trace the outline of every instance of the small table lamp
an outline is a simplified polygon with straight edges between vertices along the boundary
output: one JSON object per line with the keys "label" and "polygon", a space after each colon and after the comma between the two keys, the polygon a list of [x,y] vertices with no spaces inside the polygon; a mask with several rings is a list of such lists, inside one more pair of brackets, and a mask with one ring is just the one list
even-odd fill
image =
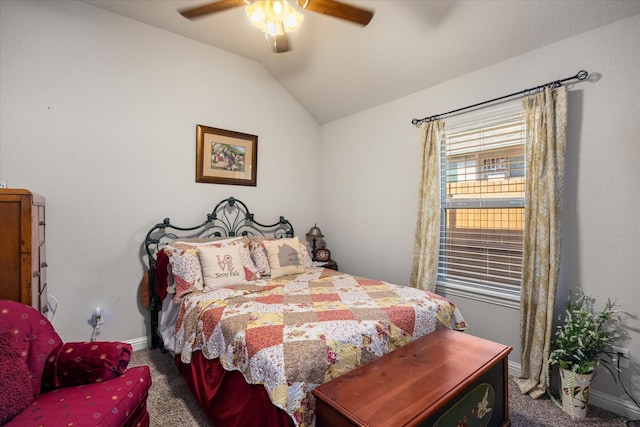
{"label": "small table lamp", "polygon": [[306,235],[308,241],[310,240],[311,244],[312,260],[316,262],[317,240],[324,237],[320,229],[317,225],[314,225],[309,231]]}

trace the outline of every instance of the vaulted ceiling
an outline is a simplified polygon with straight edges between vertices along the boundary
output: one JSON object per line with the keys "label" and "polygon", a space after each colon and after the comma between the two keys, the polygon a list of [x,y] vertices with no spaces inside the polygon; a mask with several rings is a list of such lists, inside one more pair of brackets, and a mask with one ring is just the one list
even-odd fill
{"label": "vaulted ceiling", "polygon": [[[375,15],[367,27],[307,11],[301,28],[290,35],[292,51],[276,54],[266,45],[264,34],[250,24],[242,6],[194,20],[183,18],[176,10],[209,3],[205,0],[81,0],[86,3],[233,53],[260,62],[319,123],[323,124],[401,97],[563,39],[640,13],[640,0],[497,0],[343,0],[348,3],[375,11]],[[566,70],[571,76],[576,70]]]}

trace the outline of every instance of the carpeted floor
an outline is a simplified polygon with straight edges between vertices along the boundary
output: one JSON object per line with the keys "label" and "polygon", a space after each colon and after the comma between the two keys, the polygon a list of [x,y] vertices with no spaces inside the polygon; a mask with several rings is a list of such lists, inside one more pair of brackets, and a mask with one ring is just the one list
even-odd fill
{"label": "carpeted floor", "polygon": [[[159,350],[145,350],[135,351],[129,366],[149,365],[153,384],[151,388],[148,403],[152,426],[207,426],[211,425],[201,411],[191,393],[184,383],[170,355]],[[574,422],[546,396],[536,400],[521,395],[514,382],[510,381],[509,389],[510,415],[513,427],[543,427],[598,426],[605,427],[626,426],[626,420],[614,414],[596,407],[590,406],[586,419]]]}

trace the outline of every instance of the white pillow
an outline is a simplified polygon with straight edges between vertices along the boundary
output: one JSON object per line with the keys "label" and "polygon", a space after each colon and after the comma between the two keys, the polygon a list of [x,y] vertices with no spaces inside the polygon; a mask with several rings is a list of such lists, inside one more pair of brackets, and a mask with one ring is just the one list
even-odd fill
{"label": "white pillow", "polygon": [[301,273],[305,271],[305,266],[298,237],[297,236],[292,238],[286,239],[266,240],[263,242],[267,255],[271,272],[271,279],[287,275]]}
{"label": "white pillow", "polygon": [[224,247],[210,246],[198,246],[198,254],[202,268],[205,290],[207,290],[244,283],[247,283],[239,245],[229,245]]}

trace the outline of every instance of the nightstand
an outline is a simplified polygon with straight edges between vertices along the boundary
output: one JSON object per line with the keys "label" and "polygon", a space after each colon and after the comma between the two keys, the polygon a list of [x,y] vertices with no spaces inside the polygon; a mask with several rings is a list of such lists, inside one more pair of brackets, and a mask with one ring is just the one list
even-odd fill
{"label": "nightstand", "polygon": [[338,270],[338,266],[335,260],[330,259],[323,267],[329,269],[336,270],[336,271]]}
{"label": "nightstand", "polygon": [[319,261],[315,261],[313,262],[313,266],[317,267],[321,267],[338,271],[338,266],[335,260],[330,259],[329,261],[323,262]]}

